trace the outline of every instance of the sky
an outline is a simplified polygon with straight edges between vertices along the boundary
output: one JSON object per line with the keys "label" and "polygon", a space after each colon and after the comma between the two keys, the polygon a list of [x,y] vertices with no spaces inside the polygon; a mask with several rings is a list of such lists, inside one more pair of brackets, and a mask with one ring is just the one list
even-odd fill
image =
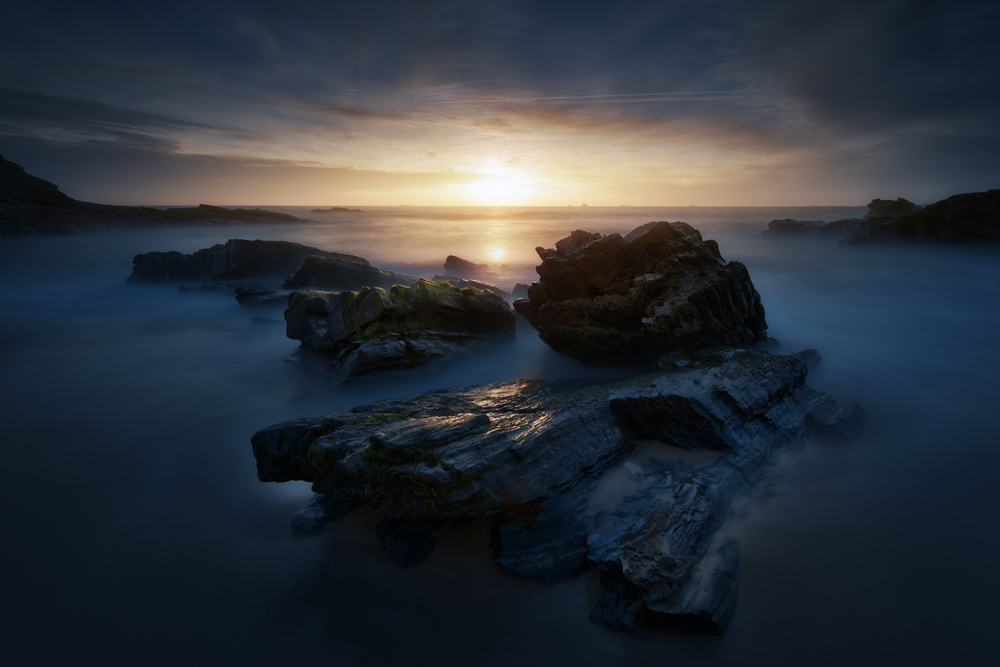
{"label": "sky", "polygon": [[861,205],[876,197],[904,197],[920,203],[1000,185],[1000,4],[990,1],[717,0],[638,2],[552,2],[519,0],[203,2],[33,2],[7,3],[0,27],[0,154],[80,200],[119,204],[180,205],[580,205]]}

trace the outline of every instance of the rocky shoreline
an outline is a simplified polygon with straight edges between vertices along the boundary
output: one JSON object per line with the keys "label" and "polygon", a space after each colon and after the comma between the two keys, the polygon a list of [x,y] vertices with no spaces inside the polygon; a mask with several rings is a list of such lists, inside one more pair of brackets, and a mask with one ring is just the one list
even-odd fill
{"label": "rocky shoreline", "polygon": [[171,224],[248,223],[296,223],[305,221],[295,216],[259,209],[234,209],[202,204],[196,207],[158,209],[149,207],[119,206],[84,202],[73,199],[62,193],[56,185],[26,173],[21,166],[6,160],[0,154],[0,236],[27,236],[53,234],[73,234],[108,229]]}
{"label": "rocky shoreline", "polygon": [[868,205],[869,212],[862,218],[848,218],[830,222],[783,219],[772,220],[763,233],[776,235],[805,234],[841,235],[840,243],[849,246],[900,243],[967,244],[981,243],[992,244],[1000,242],[1000,188],[983,192],[959,194],[926,206],[920,206],[900,197],[896,200],[874,199]]}

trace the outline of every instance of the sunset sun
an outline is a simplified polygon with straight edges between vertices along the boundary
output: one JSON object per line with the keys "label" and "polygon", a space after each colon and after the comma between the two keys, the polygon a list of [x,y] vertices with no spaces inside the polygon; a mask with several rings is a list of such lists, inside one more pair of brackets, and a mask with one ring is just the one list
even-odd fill
{"label": "sunset sun", "polygon": [[529,184],[521,177],[511,175],[489,174],[484,176],[479,180],[468,184],[463,187],[471,203],[476,205],[497,206],[505,206],[521,204],[531,189]]}

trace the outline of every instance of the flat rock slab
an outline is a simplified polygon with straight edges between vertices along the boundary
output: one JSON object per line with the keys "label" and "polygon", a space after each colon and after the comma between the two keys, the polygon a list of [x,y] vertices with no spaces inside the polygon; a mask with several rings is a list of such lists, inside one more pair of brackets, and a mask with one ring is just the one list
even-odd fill
{"label": "flat rock slab", "polygon": [[[422,555],[432,543],[417,536],[420,525],[485,516],[494,522],[494,551],[499,564],[514,572],[556,581],[592,566],[601,570],[604,595],[591,616],[597,621],[628,629],[722,631],[735,606],[738,554],[736,544],[719,536],[735,500],[752,489],[781,452],[800,443],[809,427],[853,438],[865,421],[858,405],[843,404],[805,385],[806,364],[798,357],[731,349],[717,351],[714,361],[607,383],[582,380],[550,383],[527,380],[429,392],[412,398],[386,400],[341,414],[286,422],[259,431],[251,438],[261,481],[306,480],[325,499],[309,517],[314,525],[318,507],[331,507],[327,520],[364,502],[380,511],[407,539],[394,539],[386,550],[396,554],[411,542]],[[657,453],[642,466],[627,459],[639,442]]]}

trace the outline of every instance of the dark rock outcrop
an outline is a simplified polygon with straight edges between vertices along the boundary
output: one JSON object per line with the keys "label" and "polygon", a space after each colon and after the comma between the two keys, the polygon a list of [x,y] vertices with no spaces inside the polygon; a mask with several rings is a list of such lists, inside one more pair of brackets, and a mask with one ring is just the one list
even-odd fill
{"label": "dark rock outcrop", "polygon": [[173,281],[211,283],[250,283],[263,281],[278,284],[295,271],[306,257],[318,256],[368,267],[368,260],[351,255],[327,251],[293,242],[232,239],[223,244],[219,244],[188,254],[177,252],[151,252],[138,255],[133,259],[134,270],[127,280],[131,283],[149,283]]}
{"label": "dark rock outcrop", "polygon": [[848,245],[909,241],[916,242],[947,243],[1000,243],[1000,188],[984,192],[959,194],[921,208],[903,199],[892,201],[876,199],[869,205],[870,211],[863,224],[850,236],[841,243]]}
{"label": "dark rock outcrop", "polygon": [[6,160],[0,155],[0,235],[24,235],[77,233],[112,228],[157,225],[171,223],[246,223],[301,222],[300,217],[259,209],[232,209],[202,204],[197,207],[160,209],[142,207],[106,205],[79,201],[66,196],[53,184],[26,173],[22,167]]}
{"label": "dark rock outcrop", "polygon": [[285,314],[288,337],[302,342],[304,346],[323,352],[333,360],[334,375],[338,380],[378,370],[405,368],[429,362],[463,356],[514,337],[515,317],[506,301],[494,293],[469,287],[459,288],[444,282],[421,280],[409,286],[396,284],[388,290],[378,287],[365,287],[357,291],[299,291],[292,294]]}
{"label": "dark rock outcrop", "polygon": [[363,213],[364,211],[360,209],[355,208],[339,207],[331,207],[326,209],[318,208],[311,209],[311,213]]}
{"label": "dark rock outcrop", "polygon": [[704,241],[698,231],[683,222],[650,222],[622,237],[618,234],[604,235],[577,230],[557,243],[555,249],[536,249],[543,262],[537,269],[541,280],[529,287],[528,298],[515,301],[514,307],[537,329],[542,340],[556,350],[588,362],[647,366],[659,353],[722,345],[753,346],[767,342],[764,310],[744,264],[724,261],[714,240]]}
{"label": "dark rock outcrop", "polygon": [[768,225],[768,229],[761,233],[770,234],[800,234],[804,233],[837,234],[845,235],[857,229],[864,221],[860,218],[845,218],[829,222],[821,221],[803,221],[785,218],[787,219],[774,219]]}
{"label": "dark rock outcrop", "polygon": [[491,269],[489,265],[475,263],[470,261],[450,254],[443,265],[446,274],[462,278],[489,280],[497,278],[497,273]]}
{"label": "dark rock outcrop", "polygon": [[411,285],[418,279],[412,276],[386,271],[373,267],[365,260],[349,256],[333,257],[315,253],[304,258],[292,275],[285,280],[282,286],[286,289],[296,290],[306,288],[325,290],[351,290],[366,286],[388,288],[394,285]]}
{"label": "dark rock outcrop", "polygon": [[[848,436],[856,436],[864,417],[857,405],[843,405],[805,385],[806,364],[796,357],[733,349],[716,352],[715,362],[613,382],[567,381],[552,383],[525,380],[430,392],[413,398],[385,400],[338,415],[282,423],[257,432],[251,439],[261,481],[307,480],[330,508],[327,520],[364,501],[415,536],[412,550],[397,538],[387,547],[402,561],[428,550],[427,532],[438,521],[486,517],[494,523],[493,547],[499,564],[516,573],[555,581],[591,566],[600,569],[604,595],[591,617],[606,624],[631,629],[720,631],[733,611],[737,581],[737,547],[723,530],[733,501],[759,483],[766,467],[783,451],[800,443],[808,428],[816,426]],[[638,442],[648,451],[641,459],[627,460]],[[311,530],[317,519],[315,510],[301,520]]]}

